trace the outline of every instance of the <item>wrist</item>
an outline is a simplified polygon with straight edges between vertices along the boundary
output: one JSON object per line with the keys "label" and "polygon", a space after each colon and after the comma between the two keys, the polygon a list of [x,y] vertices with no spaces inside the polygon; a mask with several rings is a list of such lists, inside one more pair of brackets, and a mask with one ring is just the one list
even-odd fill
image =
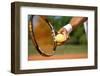
{"label": "wrist", "polygon": [[65,28],[68,33],[71,33],[72,31],[72,25],[70,24],[65,25],[63,28]]}

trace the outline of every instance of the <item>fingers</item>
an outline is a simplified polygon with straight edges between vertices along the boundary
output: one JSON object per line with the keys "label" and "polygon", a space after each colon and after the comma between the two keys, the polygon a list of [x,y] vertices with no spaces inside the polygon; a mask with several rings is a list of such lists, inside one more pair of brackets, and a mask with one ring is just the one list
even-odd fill
{"label": "fingers", "polygon": [[62,28],[57,32],[64,35],[65,41],[67,40],[68,34],[67,30],[64,28]]}
{"label": "fingers", "polygon": [[64,44],[66,42],[59,42],[61,43],[57,42],[57,46],[60,46]]}
{"label": "fingers", "polygon": [[65,39],[63,40],[66,41],[67,37],[67,33],[64,31],[61,33],[63,34]]}
{"label": "fingers", "polygon": [[62,45],[69,39],[69,35],[66,29],[65,28],[61,28],[58,32],[58,34],[62,34],[64,37],[64,41],[62,42],[57,42],[58,47],[59,46]]}

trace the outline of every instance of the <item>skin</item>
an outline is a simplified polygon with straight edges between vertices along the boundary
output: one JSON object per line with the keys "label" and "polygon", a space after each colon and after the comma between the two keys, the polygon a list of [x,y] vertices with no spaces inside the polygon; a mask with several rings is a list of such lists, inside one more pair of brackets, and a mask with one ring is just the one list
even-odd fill
{"label": "skin", "polygon": [[[87,19],[87,17],[74,17],[70,20],[69,24],[73,25],[72,26],[73,31],[74,30],[79,26],[80,26],[80,24],[84,23]],[[59,43],[57,43],[57,45],[61,45],[65,43],[69,38],[69,36],[68,38],[69,34],[68,31],[64,28],[62,27],[58,32],[58,34],[63,34],[65,36],[65,40],[63,42]],[[44,19],[46,19],[46,16],[40,16]]]}
{"label": "skin", "polygon": [[[70,20],[69,24],[73,25],[72,26],[72,28],[73,30],[77,28],[80,24],[84,23],[87,19],[86,17],[74,17]],[[68,39],[67,36],[68,38],[69,34],[68,31],[64,28],[63,27],[57,32],[64,35],[65,37],[65,38],[64,42],[58,43],[57,44],[61,45],[65,43]]]}
{"label": "skin", "polygon": [[70,24],[71,24],[73,29],[77,28],[80,24],[84,23],[87,19],[86,17],[73,17],[69,23]]}

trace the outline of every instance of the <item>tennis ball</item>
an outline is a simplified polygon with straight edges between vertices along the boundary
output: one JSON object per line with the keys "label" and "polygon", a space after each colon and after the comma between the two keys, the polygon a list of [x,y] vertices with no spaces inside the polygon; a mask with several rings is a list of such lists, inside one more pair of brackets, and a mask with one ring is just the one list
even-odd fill
{"label": "tennis ball", "polygon": [[55,36],[55,41],[60,43],[61,42],[65,41],[65,36],[63,34],[59,34]]}

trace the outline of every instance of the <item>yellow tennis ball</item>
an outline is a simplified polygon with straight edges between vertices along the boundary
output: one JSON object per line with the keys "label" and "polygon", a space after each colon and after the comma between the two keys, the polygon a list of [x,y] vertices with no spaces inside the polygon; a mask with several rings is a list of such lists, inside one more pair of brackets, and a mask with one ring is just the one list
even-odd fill
{"label": "yellow tennis ball", "polygon": [[61,42],[65,41],[65,36],[63,34],[59,34],[55,36],[55,41],[57,42]]}

